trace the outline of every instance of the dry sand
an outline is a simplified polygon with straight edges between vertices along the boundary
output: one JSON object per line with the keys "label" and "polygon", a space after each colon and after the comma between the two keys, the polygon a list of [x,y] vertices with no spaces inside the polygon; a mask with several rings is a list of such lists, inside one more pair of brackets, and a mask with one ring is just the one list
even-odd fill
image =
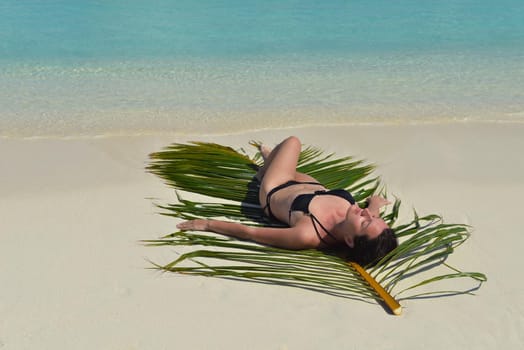
{"label": "dry sand", "polygon": [[[230,136],[123,137],[70,140],[0,140],[0,349],[364,349],[522,349],[524,344],[524,284],[521,271],[524,241],[521,222],[524,193],[524,124],[467,124],[440,125],[331,127],[260,131]],[[170,143],[194,140],[210,141],[241,147],[253,138],[273,145],[289,134],[298,135],[304,142],[341,155],[355,155],[375,162],[390,192],[402,198],[404,208],[415,207],[421,214],[436,213],[443,215],[447,222],[466,223],[475,227],[472,237],[452,255],[453,264],[466,270],[485,272],[489,279],[475,295],[404,301],[404,314],[400,317],[388,315],[380,306],[329,296],[300,289],[200,277],[184,277],[147,270],[147,259],[165,262],[177,255],[174,248],[148,248],[137,243],[141,239],[150,239],[174,231],[176,220],[158,215],[149,196],[168,203],[175,200],[174,193],[158,179],[144,171],[148,154]]]}

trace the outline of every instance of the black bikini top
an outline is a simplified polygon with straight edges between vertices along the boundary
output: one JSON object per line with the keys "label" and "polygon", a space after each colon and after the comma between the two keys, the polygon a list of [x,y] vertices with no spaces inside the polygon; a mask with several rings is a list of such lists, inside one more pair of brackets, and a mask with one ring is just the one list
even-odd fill
{"label": "black bikini top", "polygon": [[316,191],[313,193],[309,193],[298,195],[293,201],[289,211],[289,222],[290,220],[292,211],[301,211],[305,214],[311,217],[312,223],[318,237],[324,244],[328,245],[324,238],[322,238],[318,229],[317,224],[334,240],[336,241],[337,239],[334,235],[327,230],[322,224],[314,215],[310,213],[309,209],[309,205],[311,201],[315,196],[322,195],[333,195],[344,199],[353,205],[355,201],[352,195],[347,191],[343,189],[336,189],[327,191],[323,190]]}
{"label": "black bikini top", "polygon": [[310,214],[309,207],[310,202],[315,196],[322,195],[333,195],[344,199],[351,204],[355,204],[355,201],[352,195],[347,191],[343,189],[328,190],[330,191],[322,190],[316,191],[313,193],[309,193],[298,195],[294,200],[290,208],[290,212],[293,211],[301,211],[306,214]]}

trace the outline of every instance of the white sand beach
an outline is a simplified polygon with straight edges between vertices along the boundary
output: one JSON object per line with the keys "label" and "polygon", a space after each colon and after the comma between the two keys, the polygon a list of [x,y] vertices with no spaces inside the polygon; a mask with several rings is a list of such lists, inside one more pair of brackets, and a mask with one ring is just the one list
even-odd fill
{"label": "white sand beach", "polygon": [[[450,123],[445,124],[386,126],[336,126],[250,132],[232,135],[143,136],[72,139],[0,139],[0,349],[366,349],[524,349],[524,283],[521,272],[524,238],[521,220],[524,194],[524,124]],[[404,313],[399,317],[389,315],[380,306],[289,287],[160,273],[151,269],[148,260],[167,262],[176,257],[177,249],[145,247],[138,241],[153,238],[175,231],[176,219],[159,215],[150,198],[166,203],[177,200],[173,191],[144,169],[150,154],[173,142],[211,141],[239,148],[254,139],[273,145],[292,133],[305,143],[339,155],[354,155],[375,163],[388,192],[402,198],[404,210],[414,207],[421,214],[440,213],[447,222],[468,224],[474,227],[471,237],[449,259],[463,270],[484,272],[489,280],[473,295],[403,301]]]}

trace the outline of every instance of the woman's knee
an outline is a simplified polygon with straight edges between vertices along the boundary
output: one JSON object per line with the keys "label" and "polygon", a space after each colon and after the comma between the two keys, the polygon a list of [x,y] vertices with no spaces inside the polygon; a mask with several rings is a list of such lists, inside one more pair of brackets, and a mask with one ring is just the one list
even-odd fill
{"label": "woman's knee", "polygon": [[299,138],[295,136],[290,136],[284,140],[283,143],[284,143],[295,146],[296,147],[301,148],[301,142]]}

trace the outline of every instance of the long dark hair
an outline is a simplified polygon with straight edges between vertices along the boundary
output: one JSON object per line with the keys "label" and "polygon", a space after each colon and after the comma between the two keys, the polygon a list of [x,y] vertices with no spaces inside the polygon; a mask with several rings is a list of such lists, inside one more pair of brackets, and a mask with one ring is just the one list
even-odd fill
{"label": "long dark hair", "polygon": [[349,249],[347,257],[350,260],[358,263],[363,266],[372,266],[374,265],[390,252],[398,246],[397,238],[394,231],[390,228],[385,228],[377,238],[370,239],[366,236],[359,236],[354,239],[354,247]]}

